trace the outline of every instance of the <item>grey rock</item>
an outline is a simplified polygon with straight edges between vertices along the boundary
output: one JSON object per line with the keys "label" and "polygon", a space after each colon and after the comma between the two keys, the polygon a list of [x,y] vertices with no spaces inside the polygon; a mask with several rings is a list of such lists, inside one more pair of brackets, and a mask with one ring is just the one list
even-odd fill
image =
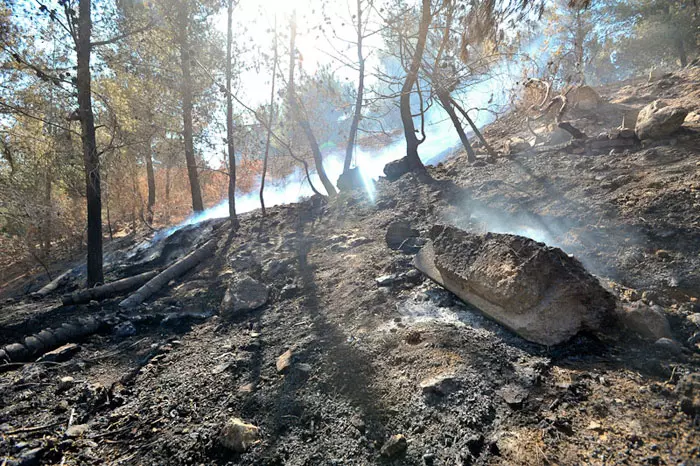
{"label": "grey rock", "polygon": [[230,318],[241,313],[256,309],[266,304],[269,298],[269,291],[267,286],[246,275],[234,277],[226,292],[221,304],[220,313],[223,318]]}
{"label": "grey rock", "polygon": [[390,162],[384,166],[383,171],[388,180],[393,181],[399,179],[403,175],[411,171],[409,166],[408,159],[405,157],[398,160]]}
{"label": "grey rock", "polygon": [[406,451],[407,447],[407,441],[404,435],[400,434],[397,434],[392,436],[385,442],[380,451],[381,455],[387,458],[393,458],[398,456],[402,454]]}
{"label": "grey rock", "polygon": [[458,386],[458,383],[453,374],[443,374],[423,380],[420,384],[420,387],[423,395],[435,395],[444,396],[449,394],[456,390]]}
{"label": "grey rock", "polygon": [[670,106],[659,100],[657,100],[648,105],[641,110],[638,116],[635,128],[638,139],[657,139],[669,136],[678,130],[682,125],[688,113],[686,109],[676,106]]}
{"label": "grey rock", "polygon": [[389,275],[384,275],[376,278],[375,280],[378,286],[383,287],[391,286],[399,281],[399,279],[398,275],[394,274],[387,274]]}
{"label": "grey rock", "polygon": [[677,355],[682,353],[683,347],[676,341],[672,339],[663,337],[657,340],[654,344],[657,348],[661,349],[671,354]]}
{"label": "grey rock", "polygon": [[114,333],[116,337],[124,338],[135,335],[137,331],[135,327],[131,321],[127,320],[120,323],[114,328]]}
{"label": "grey rock", "polygon": [[638,334],[642,337],[656,342],[659,338],[672,338],[670,326],[662,308],[657,305],[650,306],[641,301],[637,301],[632,303],[624,304],[617,310],[618,314],[618,320],[626,327]]}
{"label": "grey rock", "polygon": [[410,238],[417,237],[421,234],[416,230],[411,228],[410,223],[405,221],[395,221],[388,226],[385,237],[386,242],[389,248],[396,250],[400,248],[403,243]]}
{"label": "grey rock", "polygon": [[495,320],[526,339],[540,344],[551,345],[566,341],[582,329],[601,333],[608,330],[613,319],[616,300],[578,261],[562,251],[520,236],[501,234],[476,235],[449,226],[435,226],[430,233],[433,242],[426,245],[416,257],[414,263],[418,269],[465,301],[470,303]]}
{"label": "grey rock", "polygon": [[223,446],[236,452],[243,453],[260,441],[260,432],[258,427],[251,424],[247,424],[242,420],[238,418],[233,418],[228,420],[222,430],[220,441]]}
{"label": "grey rock", "polygon": [[515,408],[522,406],[522,403],[527,399],[528,395],[528,390],[521,386],[516,384],[509,384],[500,389],[498,393],[503,399],[510,407]]}

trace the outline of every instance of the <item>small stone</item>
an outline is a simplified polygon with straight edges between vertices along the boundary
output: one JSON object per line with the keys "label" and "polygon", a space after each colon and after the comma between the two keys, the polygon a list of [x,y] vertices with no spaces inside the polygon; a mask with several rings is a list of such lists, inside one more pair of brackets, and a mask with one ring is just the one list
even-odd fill
{"label": "small stone", "polygon": [[376,278],[375,280],[378,286],[383,287],[385,287],[390,286],[398,281],[399,281],[398,276],[395,274],[391,274],[387,275],[384,275]]}
{"label": "small stone", "polygon": [[41,460],[44,454],[44,448],[40,447],[27,450],[23,450],[19,456],[18,463],[6,463],[9,464],[17,464],[21,466],[33,466],[41,464]]}
{"label": "small stone", "polygon": [[398,456],[402,454],[406,451],[407,447],[407,441],[404,435],[400,434],[396,434],[391,437],[385,442],[380,451],[381,455],[387,458],[392,458]]}
{"label": "small stone", "polygon": [[78,424],[70,427],[65,431],[65,437],[70,438],[75,438],[82,437],[89,429],[89,424]]}
{"label": "small stone", "polygon": [[498,393],[503,399],[510,407],[515,408],[522,406],[522,404],[528,396],[528,392],[525,388],[515,384],[510,384],[503,387]]}
{"label": "small stone", "polygon": [[266,304],[269,298],[269,291],[267,286],[246,275],[242,275],[233,279],[226,292],[220,308],[220,313],[223,318],[231,318],[242,313],[259,308]]}
{"label": "small stone", "polygon": [[432,453],[428,452],[423,455],[422,459],[425,465],[427,466],[431,466],[433,465],[435,460],[435,455]]}
{"label": "small stone", "polygon": [[600,433],[604,432],[604,429],[600,423],[596,421],[591,421],[586,429]]}
{"label": "small stone", "polygon": [[223,446],[236,452],[243,453],[252,446],[260,442],[260,432],[258,427],[251,424],[247,424],[242,420],[238,418],[231,418],[226,424],[222,430],[220,441]]}
{"label": "small stone", "polygon": [[311,372],[312,368],[313,367],[309,364],[305,363],[301,363],[296,366],[296,367],[298,370],[304,373],[308,373]]}
{"label": "small stone", "polygon": [[255,388],[255,384],[253,383],[248,383],[239,387],[238,392],[238,393],[243,394],[248,394],[254,392]]}
{"label": "small stone", "polygon": [[410,223],[403,221],[395,221],[388,226],[385,237],[385,240],[389,248],[396,250],[400,248],[403,243],[409,238],[417,237],[421,234],[416,230],[411,228]]}
{"label": "small stone", "polygon": [[80,350],[80,346],[73,343],[69,343],[58,348],[52,351],[46,353],[37,360],[40,362],[63,362],[68,360],[76,353]]}
{"label": "small stone", "polygon": [[58,391],[63,391],[67,390],[74,385],[74,378],[69,376],[64,376],[66,377],[62,377],[59,381],[58,388],[57,386]]}
{"label": "small stone", "polygon": [[676,341],[672,339],[668,338],[659,338],[654,344],[655,346],[668,352],[669,353],[678,355],[682,353],[683,349],[681,345]]}
{"label": "small stone", "polygon": [[442,374],[422,381],[420,385],[423,395],[431,395],[431,394],[443,396],[447,395],[457,389],[457,382],[453,375]]}
{"label": "small stone", "polygon": [[687,315],[687,320],[691,323],[700,328],[700,313],[695,313],[688,316]]}
{"label": "small stone", "polygon": [[279,373],[283,373],[287,371],[291,367],[293,354],[291,349],[288,350],[279,357],[276,363],[276,368]]}
{"label": "small stone", "polygon": [[355,415],[351,417],[350,421],[351,425],[357,429],[360,433],[364,435],[366,431],[366,425],[363,419],[358,415]]}
{"label": "small stone", "polygon": [[135,327],[131,321],[127,320],[120,323],[114,328],[114,332],[115,336],[122,338],[126,338],[134,335],[138,332]]}

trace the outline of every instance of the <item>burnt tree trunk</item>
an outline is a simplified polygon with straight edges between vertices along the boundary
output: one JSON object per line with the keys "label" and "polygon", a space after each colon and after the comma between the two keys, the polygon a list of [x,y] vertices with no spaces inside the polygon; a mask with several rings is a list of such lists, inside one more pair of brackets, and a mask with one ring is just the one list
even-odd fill
{"label": "burnt tree trunk", "polygon": [[91,41],[92,22],[91,17],[91,0],[80,0],[79,7],[77,54],[77,83],[79,114],[81,123],[83,154],[86,179],[87,215],[87,283],[89,287],[104,281],[103,270],[102,221],[101,189],[99,167],[99,158],[96,146],[96,136],[91,97],[91,84],[90,63],[92,46]]}
{"label": "burnt tree trunk", "polygon": [[422,11],[417,42],[414,54],[404,82],[402,88],[400,98],[400,114],[404,130],[404,134],[407,147],[407,164],[410,169],[424,169],[424,166],[418,155],[418,147],[422,141],[417,138],[411,108],[411,95],[413,87],[415,86],[418,78],[418,74],[424,51],[427,38],[428,29],[431,22],[430,0],[422,0]]}
{"label": "burnt tree trunk", "polygon": [[272,67],[272,77],[270,99],[270,108],[269,112],[267,133],[261,179],[261,183],[259,196],[261,205],[262,215],[265,216],[266,212],[264,201],[264,191],[270,146],[275,113],[274,106],[274,99],[276,83],[276,71],[278,59],[277,36],[277,21],[275,17],[274,36],[274,51]]}
{"label": "burnt tree trunk", "polygon": [[492,157],[496,157],[497,155],[493,148],[489,145],[486,139],[465,110],[456,102],[451,98],[451,102],[454,106],[463,116],[465,118],[475,134],[484,146],[488,154]]}
{"label": "burnt tree trunk", "polygon": [[193,212],[200,212],[204,210],[194,150],[193,133],[193,107],[192,84],[190,51],[189,49],[188,26],[189,20],[185,6],[181,6],[179,14],[179,25],[181,29],[179,38],[180,56],[180,64],[182,72],[182,82],[181,86],[183,118],[183,132],[185,147],[185,155],[189,181],[191,190]]}
{"label": "burnt tree trunk", "polygon": [[155,176],[154,171],[152,153],[152,137],[149,137],[147,144],[145,156],[147,177],[148,192],[147,209],[146,220],[149,225],[153,224],[154,214],[154,209],[156,198]]}
{"label": "burnt tree trunk", "polygon": [[227,122],[227,142],[229,169],[228,201],[229,207],[229,214],[232,229],[237,229],[239,225],[236,212],[235,201],[236,179],[236,166],[233,127],[233,105],[231,92],[232,70],[232,56],[233,26],[232,22],[233,10],[233,0],[228,0],[227,19],[227,37],[226,68]]}
{"label": "burnt tree trunk", "polygon": [[442,92],[438,92],[437,95],[440,103],[447,113],[451,120],[467,153],[468,162],[476,161],[476,155],[465,133],[461,123],[455,111],[450,98]]}
{"label": "burnt tree trunk", "polygon": [[357,51],[359,67],[359,77],[355,107],[346,149],[346,154],[344,164],[343,173],[347,173],[350,168],[354,148],[362,110],[364,88],[365,68],[365,62],[362,51],[363,42],[362,25],[362,15],[361,0],[357,0]]}
{"label": "burnt tree trunk", "polygon": [[302,107],[294,87],[294,73],[293,75],[296,51],[295,47],[296,29],[296,23],[295,14],[293,14],[291,19],[290,30],[290,66],[289,97],[290,107],[303,131],[310,146],[318,175],[329,197],[335,196],[337,192],[333,184],[328,177],[323,166],[323,160],[319,145],[316,139],[305,111]]}

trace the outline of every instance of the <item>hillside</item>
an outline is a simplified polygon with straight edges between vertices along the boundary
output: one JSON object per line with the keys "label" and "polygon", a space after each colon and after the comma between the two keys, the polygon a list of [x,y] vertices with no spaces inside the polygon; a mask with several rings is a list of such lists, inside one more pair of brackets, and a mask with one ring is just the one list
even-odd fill
{"label": "hillside", "polygon": [[[682,128],[671,136],[593,152],[571,147],[543,151],[521,143],[532,138],[523,111],[513,111],[484,130],[499,156],[470,163],[463,152],[428,170],[428,177],[407,173],[395,181],[379,179],[374,200],[361,190],[346,192],[330,201],[318,198],[241,215],[241,228],[233,234],[227,220],[211,220],[182,228],[165,239],[126,237],[111,242],[106,257],[108,281],[164,267],[211,239],[217,241],[215,253],[132,310],[118,307],[125,294],[89,304],[61,305],[61,295],[77,288],[85,273],[79,270],[40,300],[21,293],[3,302],[0,312],[0,347],[88,315],[98,318],[100,330],[76,342],[75,352],[63,358],[11,365],[0,376],[0,451],[8,464],[238,464],[242,465],[673,464],[700,462],[700,371],[700,67],[692,66],[652,81],[638,80],[598,89],[603,102],[593,110],[572,109],[565,119],[595,142],[616,140],[623,115],[659,99],[690,111]],[[672,338],[646,338],[629,328],[616,327],[604,338],[584,332],[554,347],[529,342],[492,320],[416,270],[412,259],[435,224],[449,224],[468,231],[519,234],[558,248],[575,257],[623,304],[658,305],[669,323]],[[259,428],[239,452],[222,438],[222,428],[234,417]],[[422,240],[402,251],[387,245],[387,229],[397,221],[408,222]],[[231,299],[247,304],[251,310],[230,309]],[[242,290],[237,284],[252,282],[258,284]]]}

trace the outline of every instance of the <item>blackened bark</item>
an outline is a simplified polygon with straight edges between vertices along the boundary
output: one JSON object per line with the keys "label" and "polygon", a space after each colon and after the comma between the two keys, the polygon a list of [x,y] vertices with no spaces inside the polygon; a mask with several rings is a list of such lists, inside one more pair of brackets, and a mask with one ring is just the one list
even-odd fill
{"label": "blackened bark", "polygon": [[266,215],[266,211],[264,201],[264,191],[269,154],[275,112],[274,105],[274,101],[276,82],[276,71],[278,59],[277,36],[277,22],[275,17],[274,38],[274,53],[272,67],[272,77],[270,99],[270,107],[268,121],[267,133],[263,163],[260,191],[259,195],[260,199],[262,214],[264,216]]}
{"label": "blackened bark", "polygon": [[300,103],[295,91],[294,84],[293,73],[296,53],[295,46],[296,26],[295,15],[293,14],[291,21],[290,58],[289,102],[294,115],[302,129],[311,148],[317,172],[320,179],[329,197],[335,196],[337,192],[333,184],[329,179],[323,166],[323,161],[321,151],[306,114]]}
{"label": "blackened bark", "polygon": [[77,82],[79,113],[81,123],[83,154],[86,179],[87,219],[87,286],[91,287],[104,281],[103,270],[102,220],[101,189],[99,167],[99,158],[96,147],[96,136],[91,98],[91,78],[90,71],[92,22],[91,17],[91,0],[79,0],[79,16],[77,52]]}
{"label": "blackened bark", "polygon": [[431,22],[430,4],[430,0],[422,0],[422,11],[416,48],[401,91],[400,102],[400,114],[404,130],[404,134],[407,146],[407,162],[410,169],[424,169],[424,166],[418,155],[418,147],[421,142],[416,135],[416,130],[414,125],[410,102],[412,89],[416,84],[426,42],[428,29]]}
{"label": "blackened bark", "polygon": [[189,49],[188,26],[189,19],[187,13],[185,5],[181,5],[179,13],[179,25],[181,29],[179,38],[180,56],[180,63],[183,76],[181,88],[182,96],[182,101],[185,153],[188,175],[191,191],[193,211],[200,212],[204,210],[194,150],[193,133],[193,119],[192,117],[193,107],[191,65],[190,53]]}
{"label": "blackened bark", "polygon": [[468,161],[472,162],[476,160],[476,155],[465,133],[461,123],[452,105],[451,98],[442,92],[438,92],[437,95],[441,105],[448,114],[453,124],[467,153]]}
{"label": "blackened bark", "polygon": [[232,70],[232,45],[233,35],[232,28],[233,0],[228,0],[227,23],[226,85],[227,105],[227,138],[229,169],[229,181],[228,192],[229,214],[232,229],[237,229],[239,225],[236,213],[235,201],[236,179],[236,169],[234,139],[233,128],[233,105],[231,92]]}
{"label": "blackened bark", "polygon": [[362,26],[362,15],[361,0],[357,0],[357,49],[359,68],[359,77],[355,107],[346,149],[346,156],[345,156],[343,173],[347,173],[350,168],[354,148],[361,115],[364,89],[365,67],[365,62],[362,50],[363,43]]}
{"label": "blackened bark", "polygon": [[156,193],[155,178],[152,155],[152,138],[149,139],[145,156],[146,162],[147,179],[148,189],[147,214],[147,224],[152,224],[154,216],[154,207],[156,199]]}

